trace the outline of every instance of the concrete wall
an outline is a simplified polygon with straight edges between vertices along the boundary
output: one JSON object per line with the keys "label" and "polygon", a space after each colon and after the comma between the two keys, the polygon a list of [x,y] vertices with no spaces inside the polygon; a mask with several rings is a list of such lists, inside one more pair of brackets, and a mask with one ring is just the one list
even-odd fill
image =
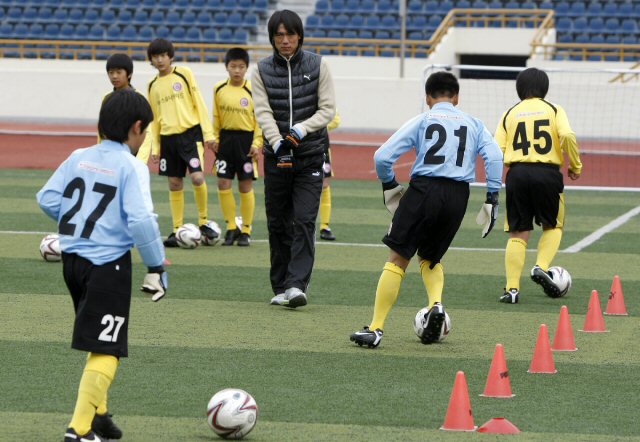
{"label": "concrete wall", "polygon": [[[338,105],[342,119],[341,130],[364,129],[375,131],[395,130],[407,120],[424,109],[424,68],[434,63],[456,64],[460,53],[489,54],[529,54],[533,30],[522,30],[455,28],[449,32],[430,59],[406,59],[404,63],[404,77],[400,78],[400,60],[391,58],[351,57],[328,57],[335,83]],[[0,108],[0,119],[94,123],[97,118],[101,98],[111,88],[106,75],[104,61],[32,60],[0,59],[0,80],[4,86]],[[624,86],[607,84],[613,74],[609,74],[597,87],[587,87],[575,78],[553,82],[548,98],[569,107],[568,103],[576,102],[575,108],[567,109],[573,122],[581,120],[576,114],[591,112],[590,108],[576,101],[576,97],[588,95],[591,103],[612,107],[606,113],[621,112],[622,105],[609,99],[613,94],[635,98],[623,112],[640,115],[637,82]],[[503,110],[517,102],[513,82],[462,80],[460,108],[479,116],[492,131]],[[190,63],[207,103],[211,106],[213,84],[227,76],[223,64]],[[155,75],[155,71],[147,62],[135,62],[133,85],[145,91],[147,82]],[[546,62],[531,60],[529,64],[569,68],[629,67],[615,63]],[[596,137],[610,125],[588,122],[575,129]]]}

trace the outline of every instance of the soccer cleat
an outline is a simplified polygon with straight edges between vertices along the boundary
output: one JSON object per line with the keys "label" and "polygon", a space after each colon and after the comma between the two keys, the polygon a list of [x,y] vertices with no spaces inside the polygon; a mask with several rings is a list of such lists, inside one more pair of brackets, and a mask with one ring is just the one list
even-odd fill
{"label": "soccer cleat", "polygon": [[435,303],[425,315],[425,321],[423,330],[420,339],[423,344],[429,344],[439,341],[445,318],[445,311],[443,305],[439,303]]}
{"label": "soccer cleat", "polygon": [[350,335],[350,340],[361,346],[365,345],[370,348],[376,348],[380,344],[383,335],[383,331],[379,329],[374,330],[370,330],[368,326],[364,326],[362,330],[354,333]]}
{"label": "soccer cleat", "polygon": [[176,233],[171,233],[163,243],[165,247],[179,247],[175,234]]}
{"label": "soccer cleat", "polygon": [[228,229],[225,234],[225,239],[222,245],[225,246],[229,246],[233,245],[236,240],[240,237],[241,233],[240,229],[236,228],[237,229]]}
{"label": "soccer cleat", "polygon": [[112,415],[108,413],[102,414],[96,413],[92,422],[91,427],[94,432],[99,436],[106,439],[121,439],[123,434],[120,428],[114,423],[112,419]]}
{"label": "soccer cleat", "polygon": [[333,241],[336,239],[332,232],[330,228],[325,228],[327,229],[321,229],[320,233],[320,237],[322,240]]}
{"label": "soccer cleat", "polygon": [[279,304],[285,307],[292,308],[303,306],[307,304],[307,299],[306,294],[296,287],[293,287],[286,290],[284,294],[283,301]]}
{"label": "soccer cleat", "polygon": [[206,224],[204,224],[199,226],[199,229],[202,235],[207,237],[210,241],[217,239],[219,234]]}
{"label": "soccer cleat", "polygon": [[542,287],[544,291],[549,297],[556,298],[561,296],[562,292],[558,286],[556,285],[551,276],[548,272],[544,271],[540,266],[536,265],[531,269],[531,279]]}
{"label": "soccer cleat", "polygon": [[250,234],[246,233],[241,233],[241,234],[237,241],[237,246],[245,247],[250,245],[251,240],[250,239]]}
{"label": "soccer cleat", "polygon": [[282,305],[282,304],[284,301],[285,293],[279,293],[272,297],[270,303],[272,305]]}
{"label": "soccer cleat", "polygon": [[73,428],[67,428],[65,435],[64,442],[103,442],[103,440],[99,437],[92,431],[90,431],[86,434],[81,436],[77,434]]}
{"label": "soccer cleat", "polygon": [[519,293],[518,289],[514,288],[512,288],[507,291],[506,288],[504,293],[500,298],[500,302],[504,303],[513,304],[517,304],[519,299]]}

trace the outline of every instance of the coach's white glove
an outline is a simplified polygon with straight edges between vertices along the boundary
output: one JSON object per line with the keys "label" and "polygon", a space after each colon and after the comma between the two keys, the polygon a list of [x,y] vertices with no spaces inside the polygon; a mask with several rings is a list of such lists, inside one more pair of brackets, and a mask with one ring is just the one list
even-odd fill
{"label": "coach's white glove", "polygon": [[164,270],[163,265],[158,267],[152,267],[148,268],[148,273],[145,275],[141,289],[145,293],[150,294],[152,302],[156,302],[163,298],[166,293],[168,285],[168,279],[167,274]]}
{"label": "coach's white glove", "polygon": [[499,192],[487,192],[487,198],[476,218],[476,223],[482,226],[482,238],[485,238],[491,231],[494,225],[498,215],[498,200]]}
{"label": "coach's white glove", "polygon": [[395,178],[391,181],[386,183],[382,183],[384,203],[388,210],[393,216],[399,205],[400,200],[404,193],[404,187],[397,182]]}

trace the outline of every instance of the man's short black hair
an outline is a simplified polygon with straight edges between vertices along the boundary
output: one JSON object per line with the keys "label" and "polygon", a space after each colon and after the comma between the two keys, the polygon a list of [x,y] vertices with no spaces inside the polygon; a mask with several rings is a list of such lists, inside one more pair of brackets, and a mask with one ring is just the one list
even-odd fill
{"label": "man's short black hair", "polygon": [[232,61],[236,60],[240,60],[244,61],[248,68],[249,65],[249,54],[245,49],[237,47],[229,49],[225,55],[225,59],[224,61],[226,67]]}
{"label": "man's short black hair", "polygon": [[425,85],[425,90],[427,95],[433,98],[438,98],[442,96],[446,96],[451,98],[459,93],[460,86],[456,77],[449,72],[442,71],[431,74],[428,78]]}
{"label": "man's short black hair", "polygon": [[130,89],[123,89],[112,92],[103,102],[100,111],[98,125],[98,131],[102,139],[123,143],[128,139],[129,131],[135,122],[139,120],[142,122],[141,130],[145,130],[150,122],[153,120],[153,114],[149,103],[143,95]]}
{"label": "man's short black hair", "polygon": [[133,62],[131,58],[127,54],[121,53],[115,53],[110,56],[107,60],[106,67],[106,71],[114,69],[123,69],[127,72],[127,76],[128,76],[130,80],[133,73]]}
{"label": "man's short black hair", "polygon": [[547,74],[542,70],[535,68],[527,68],[519,73],[516,79],[516,90],[519,97],[522,100],[529,98],[545,98],[549,88],[549,79]]}
{"label": "man's short black hair", "polygon": [[157,38],[150,42],[148,46],[147,51],[148,58],[151,62],[152,56],[167,53],[170,58],[174,57],[175,52],[173,44],[169,40],[162,38]]}
{"label": "man's short black hair", "polygon": [[303,23],[299,15],[293,11],[285,9],[283,10],[275,11],[270,18],[267,25],[269,40],[274,48],[274,36],[280,24],[283,24],[287,32],[294,33],[299,36],[299,46],[302,46],[304,35]]}

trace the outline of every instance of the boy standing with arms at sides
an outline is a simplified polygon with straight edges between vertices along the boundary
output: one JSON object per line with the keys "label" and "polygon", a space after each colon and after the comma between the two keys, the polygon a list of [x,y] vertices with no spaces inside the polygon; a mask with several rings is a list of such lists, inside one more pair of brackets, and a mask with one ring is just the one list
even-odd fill
{"label": "boy standing with arms at sides", "polygon": [[[440,260],[448,249],[463,220],[469,197],[469,183],[475,181],[476,157],[481,156],[484,160],[487,185],[487,198],[478,217],[483,227],[483,238],[491,231],[497,217],[498,193],[501,186],[502,166],[502,154],[494,139],[481,121],[457,109],[459,84],[455,76],[447,72],[436,72],[429,76],[425,86],[429,111],[419,115],[408,121],[379,148],[374,155],[377,174],[382,183],[384,202],[393,217],[391,225],[383,241],[390,249],[389,260],[385,265],[377,286],[373,317],[369,325],[351,335],[350,340],[374,349],[381,343],[385,320],[396,301],[405,271],[413,255],[417,252],[420,258],[420,270],[427,293],[429,311],[425,316],[425,325],[421,340],[423,344],[431,344],[439,338],[442,325],[445,319],[445,311],[441,302],[444,283],[444,273]],[[418,155],[413,166],[408,191],[396,182],[393,165],[401,155],[415,147]]]}
{"label": "boy standing with arms at sides", "polygon": [[[211,148],[214,138],[207,108],[191,70],[182,66],[173,66],[174,48],[171,42],[165,39],[157,38],[148,45],[147,54],[151,63],[158,71],[158,75],[148,83],[148,96],[154,115],[152,130],[155,137],[152,147],[158,146],[160,150],[159,174],[168,177],[173,225],[173,231],[164,242],[165,247],[178,247],[175,232],[183,224],[184,206],[184,197],[183,182],[188,168],[194,189],[195,199],[198,210],[198,224],[202,233],[210,239],[217,238],[217,233],[207,225],[208,219],[208,192],[203,170],[204,151],[201,144],[204,140],[205,147]],[[154,162],[158,157],[157,153],[151,152]]]}
{"label": "boy standing with arms at sides", "polygon": [[[251,82],[245,78],[249,64],[249,56],[246,50],[239,48],[230,48],[225,56],[225,66],[230,78],[217,82],[214,88],[213,113],[213,124],[214,142],[210,149],[216,154],[215,169],[218,179],[218,191],[221,208],[226,222],[227,230],[222,245],[231,246],[236,240],[238,246],[249,246],[252,225],[255,209],[255,197],[252,182],[258,178],[257,159],[263,144],[262,132],[255,118],[252,95]],[[237,174],[240,197],[240,212],[242,216],[243,224],[241,231],[236,225],[236,203],[232,189],[232,180]]]}
{"label": "boy standing with arms at sides", "polygon": [[568,176],[571,180],[579,179],[582,169],[576,138],[563,107],[544,100],[549,88],[549,79],[545,72],[535,68],[528,68],[519,73],[516,80],[516,90],[521,101],[503,114],[494,136],[503,153],[508,170],[506,177],[506,213],[505,230],[510,234],[505,253],[506,285],[500,302],[515,304],[519,301],[520,276],[524,266],[527,243],[534,221],[544,229],[538,243],[536,264],[531,271],[531,279],[541,286],[549,297],[560,297],[560,290],[547,271],[560,246],[565,217],[562,173],[560,169],[563,163],[563,151],[568,152],[569,162]]}
{"label": "boy standing with arms at sides", "polygon": [[[114,53],[107,59],[106,68],[109,80],[113,86],[113,90],[106,94],[102,100],[103,102],[115,91],[123,89],[130,89],[138,92],[131,84],[133,69],[133,61],[127,54],[121,53]],[[147,133],[143,144],[135,156],[146,164],[151,154],[151,145],[153,137],[150,133],[151,125],[147,126]],[[98,143],[102,142],[99,134],[98,136]]]}
{"label": "boy standing with arms at sides", "polygon": [[64,279],[73,301],[75,313],[72,348],[89,352],[79,387],[74,414],[65,435],[64,442],[101,441],[105,439],[120,439],[123,433],[113,422],[107,410],[107,395],[121,357],[128,356],[128,332],[132,277],[131,249],[135,244],[148,271],[141,289],[151,295],[152,302],[160,300],[166,294],[167,276],[162,265],[165,254],[151,199],[149,169],[134,157],[145,138],[145,129],[153,117],[149,102],[140,94],[126,89],[115,92],[105,99],[100,110],[98,130],[103,141],[98,145],[74,151],[58,168],[36,196],[41,209],[58,223],[62,253]]}
{"label": "boy standing with arms at sides", "polygon": [[[333,241],[336,239],[329,226],[331,215],[332,206],[331,197],[330,178],[333,177],[333,171],[331,163],[331,153],[329,136],[327,134],[327,139],[325,151],[325,160],[323,166],[323,171],[324,177],[319,209],[320,217],[320,237],[322,240]],[[337,109],[334,117],[327,127],[328,132],[336,128],[340,125],[340,117]]]}

